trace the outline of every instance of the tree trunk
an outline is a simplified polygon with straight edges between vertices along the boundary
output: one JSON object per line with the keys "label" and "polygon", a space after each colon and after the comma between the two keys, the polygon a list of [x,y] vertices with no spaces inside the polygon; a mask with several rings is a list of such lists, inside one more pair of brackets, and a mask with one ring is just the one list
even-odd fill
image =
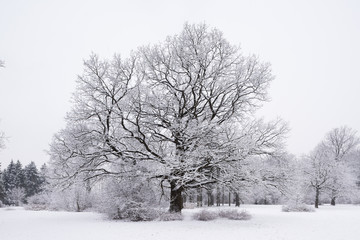
{"label": "tree trunk", "polygon": [[240,200],[239,195],[236,191],[235,196],[235,205],[236,207],[240,207]]}
{"label": "tree trunk", "polygon": [[331,205],[334,206],[336,205],[336,197],[332,197],[331,200]]}
{"label": "tree trunk", "polygon": [[229,191],[228,199],[229,197],[228,201],[229,200],[228,202],[230,207],[231,205],[231,192]]}
{"label": "tree trunk", "polygon": [[320,191],[317,187],[316,189],[315,198],[315,208],[318,208],[319,204],[319,199]]}
{"label": "tree trunk", "polygon": [[200,188],[198,188],[197,193],[197,207],[202,207],[202,200],[203,202],[202,195],[202,189]]}
{"label": "tree trunk", "polygon": [[181,211],[183,208],[183,202],[182,193],[183,189],[182,187],[178,188],[177,187],[176,181],[172,180],[170,183],[171,190],[170,195],[170,207],[169,211],[172,212],[181,212]]}
{"label": "tree trunk", "polygon": [[222,206],[224,206],[225,202],[225,194],[224,185],[222,188]]}
{"label": "tree trunk", "polygon": [[77,209],[76,210],[77,212],[81,212],[81,209],[78,198],[76,201],[76,207]]}
{"label": "tree trunk", "polygon": [[216,206],[220,206],[221,204],[221,192],[220,187],[217,187],[216,196]]}
{"label": "tree trunk", "polygon": [[[336,202],[337,191],[334,189],[332,189],[331,196],[331,205],[334,206],[335,206]],[[335,178],[334,184],[335,186],[337,182]]]}
{"label": "tree trunk", "polygon": [[213,206],[214,204],[214,197],[212,193],[212,190],[208,190],[207,192],[208,200],[208,206]]}

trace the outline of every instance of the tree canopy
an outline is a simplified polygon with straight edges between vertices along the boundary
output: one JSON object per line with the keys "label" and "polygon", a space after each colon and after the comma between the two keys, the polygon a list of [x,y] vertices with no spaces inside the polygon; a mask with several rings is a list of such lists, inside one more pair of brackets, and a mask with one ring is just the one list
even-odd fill
{"label": "tree canopy", "polygon": [[149,180],[159,180],[162,185],[170,188],[170,211],[182,211],[182,192],[192,188],[200,188],[215,184],[236,188],[244,181],[249,181],[251,174],[244,170],[249,162],[261,157],[271,156],[276,157],[282,150],[283,138],[287,130],[286,126],[280,119],[268,123],[254,118],[254,112],[267,98],[267,91],[270,83],[273,78],[269,64],[261,62],[256,56],[244,56],[238,47],[231,45],[219,30],[210,28],[204,24],[197,25],[185,24],[182,32],[178,35],[168,37],[163,43],[142,47],[132,53],[129,58],[123,59],[117,54],[112,60],[100,60],[97,55],[92,55],[84,64],[84,72],[79,78],[72,111],[67,116],[67,127],[55,135],[50,151],[52,167],[57,178],[68,181],[77,177],[89,180],[105,176],[134,177],[144,177]]}

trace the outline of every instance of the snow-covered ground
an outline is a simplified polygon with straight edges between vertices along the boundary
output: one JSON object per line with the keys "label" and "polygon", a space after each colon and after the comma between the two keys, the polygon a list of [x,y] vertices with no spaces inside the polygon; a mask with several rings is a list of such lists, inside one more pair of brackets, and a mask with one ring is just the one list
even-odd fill
{"label": "snow-covered ground", "polygon": [[247,210],[252,215],[252,219],[247,221],[237,221],[220,219],[208,222],[192,221],[191,216],[196,210],[184,210],[185,219],[181,221],[169,222],[132,222],[110,221],[99,214],[86,212],[82,213],[38,211],[26,211],[21,208],[6,208],[0,209],[0,240],[6,240],[79,240],[83,239],[90,240],[120,240],[137,240],[141,239],[148,240],[175,240],[194,239],[199,240],[203,239],[230,240],[301,240],[355,240],[360,239],[360,206],[340,205],[335,207],[323,206],[314,213],[287,213],[281,212],[281,206],[261,206],[245,205],[240,208]]}

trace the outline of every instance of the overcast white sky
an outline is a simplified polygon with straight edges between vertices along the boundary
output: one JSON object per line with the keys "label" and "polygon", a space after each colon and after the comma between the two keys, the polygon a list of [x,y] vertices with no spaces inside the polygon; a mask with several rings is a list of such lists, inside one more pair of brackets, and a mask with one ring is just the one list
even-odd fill
{"label": "overcast white sky", "polygon": [[190,0],[175,1],[147,0],[116,1],[104,0],[95,1],[83,0],[43,0],[0,0],[0,58],[6,62],[6,68],[0,68],[0,129],[4,131],[9,138],[6,149],[0,152],[0,161],[4,169],[11,159],[18,160],[26,164],[33,160],[39,165],[49,160],[46,151],[54,133],[64,127],[64,116],[71,106],[70,101],[77,75],[82,73],[82,60],[87,58],[92,51],[107,59],[117,52],[126,57],[131,50],[143,45],[163,41],[166,37],[180,32],[185,21],[192,23],[206,23],[221,30],[231,43],[240,45],[245,53],[254,53],[263,60],[271,63],[276,78],[270,89],[271,102],[265,104],[263,108],[258,114],[269,120],[278,116],[288,122],[291,129],[288,140],[288,151],[297,155],[310,151],[323,137],[325,133],[335,127],[346,125],[360,131],[360,1],[340,0],[336,1],[326,0],[301,0],[297,1],[285,0],[245,0],[230,1]]}

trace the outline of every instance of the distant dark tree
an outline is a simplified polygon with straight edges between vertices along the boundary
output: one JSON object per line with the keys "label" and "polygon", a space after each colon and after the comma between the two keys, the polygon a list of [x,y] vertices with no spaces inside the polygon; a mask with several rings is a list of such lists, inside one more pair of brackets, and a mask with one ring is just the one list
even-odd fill
{"label": "distant dark tree", "polygon": [[8,204],[14,204],[18,205],[20,202],[24,200],[23,194],[25,191],[25,177],[21,162],[18,160],[15,164],[13,160],[12,160],[8,166],[4,171],[3,175],[3,179],[6,196],[5,199],[5,203]]}
{"label": "distant dark tree", "polygon": [[15,181],[16,175],[15,164],[12,159],[10,163],[4,171],[3,175],[3,179],[5,191],[7,191],[11,189],[15,188]]}
{"label": "distant dark tree", "polygon": [[3,178],[3,172],[1,170],[1,162],[0,165],[0,201],[3,203],[5,200],[5,188]]}
{"label": "distant dark tree", "polygon": [[[3,202],[5,201],[5,188],[3,178],[3,174],[1,170],[1,162],[0,165],[0,201]],[[0,150],[4,148],[5,148],[5,142],[4,144],[5,137],[4,133],[0,131]],[[0,59],[0,67],[3,67],[3,63]]]}
{"label": "distant dark tree", "polygon": [[24,172],[25,182],[24,184],[26,197],[29,197],[34,195],[40,192],[41,190],[42,179],[41,178],[37,168],[34,162],[31,162],[31,163],[26,166],[25,165]]}
{"label": "distant dark tree", "polygon": [[40,187],[41,191],[45,189],[45,188],[49,183],[47,179],[48,172],[48,168],[46,164],[45,163],[41,166],[39,175],[40,179]]}
{"label": "distant dark tree", "polygon": [[45,173],[46,166],[43,166],[41,170],[43,172],[39,172],[34,162],[32,162],[23,168],[21,162],[18,160],[17,162],[11,161],[10,163],[1,175],[0,180],[0,200],[8,204],[12,204],[19,205],[21,202],[26,201],[26,198],[34,195],[42,190],[44,185],[46,181],[45,177]]}
{"label": "distant dark tree", "polygon": [[18,188],[25,188],[25,176],[23,167],[20,161],[18,159],[15,165],[15,187]]}

